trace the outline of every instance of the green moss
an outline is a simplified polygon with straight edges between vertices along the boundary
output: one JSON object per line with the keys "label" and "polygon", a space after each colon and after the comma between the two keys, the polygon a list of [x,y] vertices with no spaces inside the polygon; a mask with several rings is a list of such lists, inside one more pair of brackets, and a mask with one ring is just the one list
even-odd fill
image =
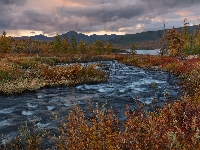
{"label": "green moss", "polygon": [[34,60],[26,59],[23,59],[19,60],[18,64],[24,69],[33,68],[36,63]]}
{"label": "green moss", "polygon": [[39,58],[35,58],[35,60],[40,62],[43,63],[50,65],[54,65],[55,63],[56,62],[49,57],[37,57]]}
{"label": "green moss", "polygon": [[0,70],[0,82],[4,82],[11,79],[11,78],[8,71]]}
{"label": "green moss", "polygon": [[35,58],[35,61],[39,61],[39,62],[47,64],[52,66],[59,62],[58,58],[50,57],[39,57]]}

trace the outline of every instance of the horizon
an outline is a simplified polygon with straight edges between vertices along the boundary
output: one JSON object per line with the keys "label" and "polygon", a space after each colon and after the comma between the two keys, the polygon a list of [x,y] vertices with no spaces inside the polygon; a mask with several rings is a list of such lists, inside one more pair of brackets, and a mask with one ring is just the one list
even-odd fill
{"label": "horizon", "polygon": [[[59,35],[67,34],[69,32],[75,32],[79,34],[83,34],[87,36],[98,35],[96,36],[109,35],[123,35],[121,36],[126,35],[132,34],[130,35],[139,34],[145,32],[153,31],[153,30],[148,30],[150,31],[144,31],[136,33],[131,33],[133,34],[129,33],[125,33],[121,34],[117,32],[111,32],[113,33],[107,32],[96,32],[86,33],[74,31],[69,31],[62,33],[58,34]],[[37,34],[32,35],[34,34],[32,33],[30,32],[33,32],[34,31],[29,32],[32,34],[19,36],[13,36],[9,35],[7,36],[16,37],[25,37],[29,36],[27,37],[32,37],[36,36],[41,35],[49,37],[55,37],[57,34],[56,32],[55,35],[51,36],[45,35],[41,33]],[[168,30],[169,30],[171,29],[168,29],[164,28],[166,29],[155,30],[154,31]],[[200,25],[200,24],[196,25],[188,25],[188,27],[196,26]],[[184,26],[179,26],[181,27],[177,27],[176,29],[182,28]],[[4,31],[6,30],[2,30],[2,32]],[[172,28],[173,28],[172,26],[171,30]]]}
{"label": "horizon", "polygon": [[140,32],[162,30],[165,22],[165,28],[170,30],[173,26],[176,28],[183,26],[183,21],[186,17],[190,26],[200,24],[200,9],[199,11],[200,1],[188,0],[168,0],[166,3],[165,0],[160,1],[154,0],[126,0],[122,1],[118,0],[85,0],[81,1],[75,0],[59,0],[55,1],[51,0],[34,1],[28,0],[20,0],[10,1],[0,1],[1,16],[0,19],[0,31],[6,31],[8,36],[16,36],[16,37],[37,35],[41,34],[50,37],[55,36],[55,34],[62,34],[68,31],[74,31],[88,35],[97,34],[95,35],[113,34],[120,35],[142,33]]}

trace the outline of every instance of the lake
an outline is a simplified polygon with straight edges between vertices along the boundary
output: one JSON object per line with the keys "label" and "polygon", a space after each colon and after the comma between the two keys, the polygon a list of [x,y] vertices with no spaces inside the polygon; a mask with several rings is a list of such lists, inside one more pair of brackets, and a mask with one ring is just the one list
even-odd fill
{"label": "lake", "polygon": [[146,54],[155,55],[159,55],[160,49],[156,49],[154,50],[136,50],[137,54],[141,54],[146,55]]}

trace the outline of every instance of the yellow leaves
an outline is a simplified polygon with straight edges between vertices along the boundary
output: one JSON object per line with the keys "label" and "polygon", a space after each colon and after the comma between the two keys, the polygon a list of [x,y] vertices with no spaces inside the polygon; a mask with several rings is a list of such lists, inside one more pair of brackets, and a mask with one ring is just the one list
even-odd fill
{"label": "yellow leaves", "polygon": [[179,31],[173,28],[172,30],[168,30],[168,32],[166,36],[165,34],[165,39],[168,41],[169,45],[169,51],[170,55],[174,57],[175,56],[176,56],[181,52],[179,51],[183,48],[184,44],[184,41],[182,35],[177,32]]}
{"label": "yellow leaves", "polygon": [[86,129],[86,132],[90,131],[89,130],[88,126]]}

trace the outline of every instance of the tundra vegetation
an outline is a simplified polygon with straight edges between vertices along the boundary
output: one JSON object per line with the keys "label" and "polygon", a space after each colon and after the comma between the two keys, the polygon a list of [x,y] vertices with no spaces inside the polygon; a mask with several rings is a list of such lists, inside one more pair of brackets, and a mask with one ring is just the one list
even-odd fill
{"label": "tundra vegetation", "polygon": [[[19,127],[20,135],[15,137],[11,142],[6,142],[6,137],[2,137],[2,142],[1,149],[7,150],[8,149],[42,149],[42,145],[47,141],[51,141],[48,148],[51,149],[67,149],[71,150],[86,149],[133,149],[146,150],[153,149],[158,150],[162,149],[167,150],[177,150],[181,149],[190,150],[196,150],[200,149],[200,71],[200,58],[187,58],[188,54],[199,54],[200,48],[200,32],[199,28],[194,34],[187,33],[187,24],[185,19],[182,33],[178,33],[176,29],[169,30],[164,36],[164,42],[168,55],[159,56],[141,55],[132,55],[110,54],[111,46],[107,43],[105,47],[103,42],[97,41],[90,46],[82,41],[78,46],[73,37],[68,44],[67,39],[61,40],[58,35],[53,44],[49,42],[45,42],[39,43],[40,49],[40,54],[24,54],[26,50],[22,47],[16,51],[20,54],[12,54],[8,43],[12,44],[12,39],[6,38],[4,33],[1,38],[1,56],[0,67],[1,91],[4,93],[12,93],[24,91],[24,89],[33,90],[39,87],[57,85],[73,85],[80,84],[84,82],[106,82],[107,76],[105,73],[96,69],[93,65],[86,67],[76,64],[65,67],[59,66],[55,66],[55,64],[70,62],[80,62],[100,60],[106,59],[111,60],[115,59],[125,64],[150,69],[155,66],[161,70],[168,71],[182,79],[181,87],[184,91],[183,95],[171,104],[167,104],[162,108],[157,109],[153,112],[148,112],[143,109],[144,104],[138,102],[138,109],[134,110],[130,110],[128,104],[124,113],[125,121],[120,122],[115,112],[112,108],[108,109],[101,107],[89,105],[87,112],[82,111],[76,104],[69,114],[60,121],[60,130],[59,134],[54,134],[50,131],[45,130],[38,127],[34,121],[34,128],[31,130],[27,124],[23,126]],[[17,89],[21,85],[27,86],[23,89]],[[11,84],[13,89],[8,89]],[[8,47],[8,49],[3,48]]]}

